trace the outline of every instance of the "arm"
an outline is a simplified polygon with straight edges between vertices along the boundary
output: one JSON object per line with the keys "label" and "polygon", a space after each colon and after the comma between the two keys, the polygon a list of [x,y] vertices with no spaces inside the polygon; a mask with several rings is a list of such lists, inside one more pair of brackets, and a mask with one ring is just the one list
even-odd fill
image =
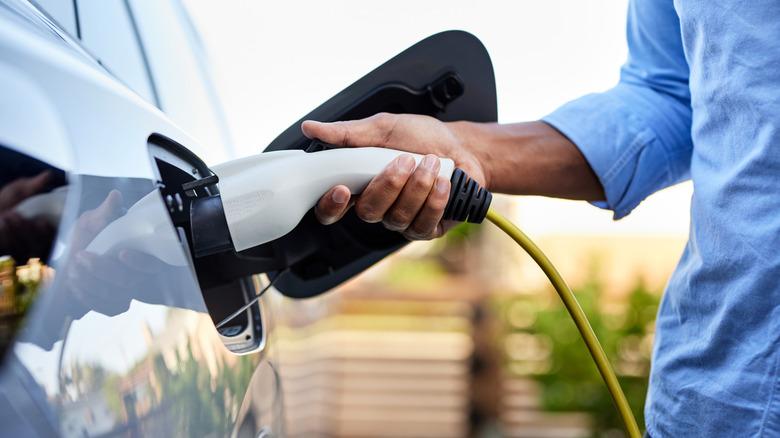
{"label": "arm", "polygon": [[[431,117],[411,115],[379,114],[363,120],[329,123],[305,121],[302,128],[307,136],[345,147],[379,146],[450,158],[483,186],[494,192],[549,196],[597,201],[604,199],[600,183],[578,148],[558,131],[543,122],[532,122],[507,125],[464,122],[443,123]],[[416,170],[410,156],[401,156],[371,182],[357,199],[351,201],[351,195],[345,186],[336,186],[323,196],[316,210],[321,221],[326,224],[336,222],[354,202],[359,218],[369,222],[383,222],[387,228],[403,232],[411,239],[437,238],[445,229],[439,224],[449,193],[449,180],[436,179],[438,160],[424,160]]]}
{"label": "arm", "polygon": [[595,205],[612,210],[616,219],[624,217],[650,194],[688,178],[692,151],[690,91],[688,85],[689,71],[682,44],[679,20],[672,2],[661,0],[630,0],[627,25],[628,59],[622,68],[619,85],[603,93],[590,94],[565,105],[543,119],[573,141],[585,157],[604,187],[605,201]]}
{"label": "arm", "polygon": [[582,154],[570,140],[549,125],[543,122],[530,122],[510,124],[481,124],[465,122],[455,123],[453,127],[465,141],[466,148],[474,151],[478,161],[485,166],[487,188],[494,192],[522,195],[534,195],[593,201],[604,200],[604,193],[601,184]]}
{"label": "arm", "polygon": [[[442,123],[428,117],[408,115],[379,115],[363,120],[325,124],[311,121],[304,122],[302,129],[307,136],[346,147],[380,146],[448,157],[489,190],[506,193],[542,195],[587,200],[614,211],[616,219],[625,216],[648,195],[688,177],[692,144],[690,136],[691,115],[687,65],[682,47],[678,18],[671,2],[660,0],[644,0],[630,2],[627,33],[630,56],[622,70],[620,84],[607,92],[585,96],[566,105],[538,122],[504,125],[461,122]],[[322,223],[336,222],[354,202],[358,216],[369,222],[383,222],[387,228],[403,232],[411,239],[437,238],[445,229],[439,224],[448,191],[448,182],[435,180],[436,169],[422,166],[416,169],[410,158],[402,156],[372,181],[359,198],[351,200],[349,191],[343,186],[336,186],[322,198],[316,210]]]}

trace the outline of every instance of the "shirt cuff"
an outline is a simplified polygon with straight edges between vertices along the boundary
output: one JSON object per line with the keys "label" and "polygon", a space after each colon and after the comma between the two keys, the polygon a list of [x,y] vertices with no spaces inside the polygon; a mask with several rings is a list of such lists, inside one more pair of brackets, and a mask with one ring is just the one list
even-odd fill
{"label": "shirt cuff", "polygon": [[[542,119],[563,134],[579,148],[601,183],[605,193],[606,201],[591,202],[593,205],[613,211],[615,221],[627,215],[666,178],[668,161],[662,149],[649,147],[656,139],[653,131],[649,129],[637,113],[637,108],[629,103],[636,98],[626,90],[617,87],[607,92],[587,95],[566,104]],[[650,169],[643,172],[639,169]]]}

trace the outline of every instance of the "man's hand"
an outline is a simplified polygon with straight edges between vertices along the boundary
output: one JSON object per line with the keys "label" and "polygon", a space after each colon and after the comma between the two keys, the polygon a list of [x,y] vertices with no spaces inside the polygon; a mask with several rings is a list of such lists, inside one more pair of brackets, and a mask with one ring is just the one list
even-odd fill
{"label": "man's hand", "polygon": [[387,229],[398,231],[411,240],[426,240],[441,236],[446,229],[440,222],[449,197],[450,181],[438,176],[440,164],[438,157],[451,159],[481,185],[487,187],[487,176],[483,165],[468,147],[459,123],[444,123],[431,117],[416,115],[400,115],[383,113],[361,120],[327,123],[306,120],[302,125],[304,135],[332,144],[345,147],[380,147],[396,149],[426,155],[418,167],[411,155],[402,155],[389,164],[384,171],[375,177],[355,200],[346,186],[340,185],[332,188],[320,200],[315,210],[318,218],[323,224],[331,224],[339,220],[353,204],[359,218],[370,223],[382,222]]}
{"label": "man's hand", "polygon": [[7,184],[0,189],[0,212],[9,211],[24,200],[37,194],[45,192],[52,179],[52,173],[47,170],[31,177],[21,177]]}

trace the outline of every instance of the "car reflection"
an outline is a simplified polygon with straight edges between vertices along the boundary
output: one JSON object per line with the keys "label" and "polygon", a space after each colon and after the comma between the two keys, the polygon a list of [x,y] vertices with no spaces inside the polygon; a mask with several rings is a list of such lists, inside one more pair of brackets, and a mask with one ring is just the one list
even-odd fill
{"label": "car reflection", "polygon": [[57,230],[57,223],[44,215],[31,215],[18,208],[32,198],[50,192],[55,188],[64,185],[64,172],[48,169],[45,163],[31,159],[21,164],[10,159],[20,154],[2,150],[0,154],[0,158],[6,159],[0,178],[0,357],[4,356],[9,344],[20,327],[25,316],[42,285],[53,277],[53,270],[45,264],[50,255]]}
{"label": "car reflection", "polygon": [[[4,351],[0,380],[0,406],[9,403],[20,409],[0,409],[0,422],[19,428],[2,432],[15,436],[45,435],[84,436],[156,436],[256,434],[263,426],[277,431],[276,419],[280,417],[279,387],[277,371],[260,354],[236,355],[225,348],[209,315],[194,274],[156,186],[149,179],[69,174],[39,161],[0,147],[0,310],[0,347]],[[40,413],[35,424],[26,423],[12,415],[33,410]]]}

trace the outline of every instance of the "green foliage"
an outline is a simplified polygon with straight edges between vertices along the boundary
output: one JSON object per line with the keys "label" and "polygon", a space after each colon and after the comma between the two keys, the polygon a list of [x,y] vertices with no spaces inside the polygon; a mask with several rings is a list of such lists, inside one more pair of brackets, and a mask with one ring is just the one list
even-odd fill
{"label": "green foliage", "polygon": [[446,273],[439,262],[433,259],[399,259],[394,261],[382,282],[392,288],[421,291],[435,289],[437,282],[441,281],[446,278]]}
{"label": "green foliage", "polygon": [[[542,337],[548,341],[549,349],[545,371],[534,376],[543,385],[542,400],[544,408],[551,411],[582,411],[592,414],[595,437],[599,436],[610,430],[622,430],[622,422],[587,350],[565,308],[555,298],[551,305],[539,306],[530,325],[522,329],[513,329]],[[601,305],[602,287],[594,274],[591,280],[575,291],[577,298],[588,317],[607,355],[611,360],[640,426],[644,424],[643,411],[650,361],[650,347],[659,294],[650,293],[640,279],[628,296],[622,311],[605,313]],[[522,303],[533,306],[532,302]]]}
{"label": "green foliage", "polygon": [[184,357],[179,357],[178,368],[174,373],[169,373],[162,362],[155,363],[157,373],[162,385],[162,392],[167,400],[172,400],[171,409],[176,413],[172,416],[180,422],[175,429],[187,434],[194,434],[206,431],[215,431],[220,435],[229,433],[229,426],[225,420],[224,412],[218,412],[220,408],[224,407],[224,384],[217,384],[215,392],[211,390],[211,376],[207,367],[200,363],[193,357],[191,349],[184,351]]}
{"label": "green foliage", "polygon": [[466,242],[477,233],[479,232],[479,224],[475,224],[464,222],[456,225],[445,234],[442,238],[437,240],[436,243],[442,245],[442,250],[455,246],[463,245]]}

